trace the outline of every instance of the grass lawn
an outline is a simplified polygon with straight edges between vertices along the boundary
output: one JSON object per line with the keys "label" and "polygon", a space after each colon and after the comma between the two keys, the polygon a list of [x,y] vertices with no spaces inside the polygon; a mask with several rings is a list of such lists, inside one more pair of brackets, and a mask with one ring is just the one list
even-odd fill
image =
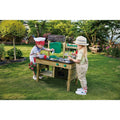
{"label": "grass lawn", "polygon": [[[109,58],[99,54],[92,54],[88,51],[89,66],[87,74],[88,90],[88,94],[85,96],[80,96],[75,94],[75,90],[79,87],[80,87],[79,83],[76,87],[74,79],[71,83],[71,88],[70,92],[66,92],[66,80],[60,79],[49,78],[45,77],[37,83],[37,82],[32,79],[32,71],[28,69],[29,58],[29,54],[32,48],[32,45],[28,46],[29,45],[16,45],[16,47],[22,50],[24,58],[25,57],[27,57],[27,60],[23,62],[19,63],[14,63],[3,65],[0,66],[0,99],[3,100],[10,100],[14,99],[23,100],[120,100],[120,60],[113,58]],[[6,51],[12,48],[12,46],[5,46]],[[63,54],[59,54],[60,57]]]}

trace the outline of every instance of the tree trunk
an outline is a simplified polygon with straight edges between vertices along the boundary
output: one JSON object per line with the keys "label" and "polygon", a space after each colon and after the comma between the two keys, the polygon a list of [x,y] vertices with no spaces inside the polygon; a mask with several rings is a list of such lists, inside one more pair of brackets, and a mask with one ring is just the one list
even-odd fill
{"label": "tree trunk", "polygon": [[37,29],[37,37],[41,36],[39,35],[39,31]]}
{"label": "tree trunk", "polygon": [[93,47],[94,42],[93,38],[94,40],[94,36],[92,36],[92,40],[91,44]]}
{"label": "tree trunk", "polygon": [[95,33],[92,37],[92,43],[90,44],[94,45],[96,41],[96,31]]}
{"label": "tree trunk", "polygon": [[35,24],[36,31],[37,33],[37,37],[39,37],[39,28],[38,24]]}
{"label": "tree trunk", "polygon": [[112,47],[112,40],[109,40],[109,46]]}
{"label": "tree trunk", "polygon": [[94,43],[92,41],[91,46],[94,46]]}
{"label": "tree trunk", "polygon": [[87,30],[84,30],[87,38],[90,43],[91,43],[91,41],[86,31]]}
{"label": "tree trunk", "polygon": [[39,36],[41,36],[42,31],[42,27],[39,32]]}
{"label": "tree trunk", "polygon": [[94,42],[95,44],[96,40],[96,32],[95,30]]}
{"label": "tree trunk", "polygon": [[16,60],[16,55],[15,44],[15,37],[13,37],[13,41],[14,53],[14,60]]}
{"label": "tree trunk", "polygon": [[39,26],[39,36],[42,36],[42,32],[44,29],[44,28],[46,21],[43,21],[42,25],[41,26],[40,28]]}
{"label": "tree trunk", "polygon": [[[87,38],[90,43],[91,43],[91,41],[88,35],[84,26],[83,25],[83,29]],[[82,25],[82,24],[81,23],[81,25]]]}
{"label": "tree trunk", "polygon": [[111,30],[111,34],[112,32],[111,38],[109,42],[109,46],[112,47],[112,44],[111,46],[112,42],[114,35],[113,36],[114,33],[112,29]]}

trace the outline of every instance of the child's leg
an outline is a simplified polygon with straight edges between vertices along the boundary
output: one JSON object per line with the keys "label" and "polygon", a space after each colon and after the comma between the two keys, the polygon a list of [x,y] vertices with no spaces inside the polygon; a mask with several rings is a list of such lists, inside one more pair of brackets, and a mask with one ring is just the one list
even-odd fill
{"label": "child's leg", "polygon": [[37,78],[35,72],[33,70],[33,79],[36,80],[37,80]]}
{"label": "child's leg", "polygon": [[77,71],[78,71],[78,78],[80,82],[81,86],[84,90],[87,90],[87,84],[86,75],[87,69],[87,65],[80,65]]}
{"label": "child's leg", "polygon": [[79,72],[78,77],[78,78],[81,84],[81,86],[83,89],[87,89],[87,84],[86,75],[86,71],[81,70],[81,72]]}
{"label": "child's leg", "polygon": [[[34,71],[33,70],[33,75],[36,80],[37,78],[37,77]],[[42,79],[44,77],[40,76],[39,75],[39,79]]]}
{"label": "child's leg", "polygon": [[87,81],[85,77],[86,76],[79,78],[80,83],[82,88],[86,90],[87,90]]}
{"label": "child's leg", "polygon": [[35,72],[33,70],[33,75],[36,76]]}

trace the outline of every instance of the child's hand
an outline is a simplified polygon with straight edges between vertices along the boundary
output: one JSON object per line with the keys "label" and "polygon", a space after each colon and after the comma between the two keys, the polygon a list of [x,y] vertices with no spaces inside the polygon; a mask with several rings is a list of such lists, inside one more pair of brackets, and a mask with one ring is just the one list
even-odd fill
{"label": "child's hand", "polygon": [[72,53],[73,56],[76,56],[76,53]]}
{"label": "child's hand", "polygon": [[68,56],[68,59],[71,60],[72,60],[72,57]]}
{"label": "child's hand", "polygon": [[36,55],[40,55],[40,53],[36,53]]}
{"label": "child's hand", "polygon": [[51,50],[52,51],[54,51],[53,47]]}

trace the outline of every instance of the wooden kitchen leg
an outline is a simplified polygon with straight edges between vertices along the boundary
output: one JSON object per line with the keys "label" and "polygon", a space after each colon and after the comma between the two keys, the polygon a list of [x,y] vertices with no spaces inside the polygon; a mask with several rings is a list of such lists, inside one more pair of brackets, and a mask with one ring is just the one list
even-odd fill
{"label": "wooden kitchen leg", "polygon": [[76,77],[75,79],[75,85],[79,84],[78,83],[78,79]]}
{"label": "wooden kitchen leg", "polygon": [[37,63],[37,81],[36,79],[37,83],[39,81],[39,77],[40,71],[39,63]]}
{"label": "wooden kitchen leg", "polygon": [[53,65],[52,74],[53,79],[55,76],[55,67]]}
{"label": "wooden kitchen leg", "polygon": [[68,74],[67,87],[67,91],[70,91],[70,87],[71,77],[71,69],[68,69]]}

